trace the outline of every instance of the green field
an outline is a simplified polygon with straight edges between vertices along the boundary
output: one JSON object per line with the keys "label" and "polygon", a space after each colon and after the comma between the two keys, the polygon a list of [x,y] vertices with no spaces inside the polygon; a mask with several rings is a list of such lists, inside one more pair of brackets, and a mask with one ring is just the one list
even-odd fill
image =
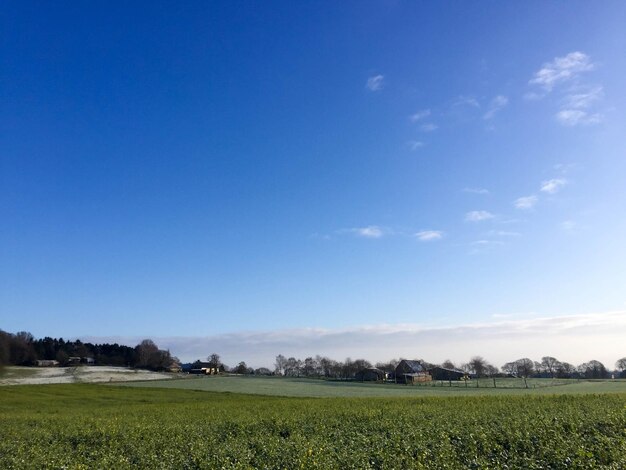
{"label": "green field", "polygon": [[462,396],[406,398],[291,398],[171,389],[80,384],[0,387],[0,468],[148,468],[153,469],[192,468],[275,468],[370,469],[381,468],[521,468],[525,469],[554,468],[626,468],[626,393],[504,396]]}
{"label": "green field", "polygon": [[304,397],[401,397],[503,395],[518,394],[526,395],[555,394],[626,393],[626,380],[589,381],[538,379],[528,379],[526,389],[523,379],[497,379],[495,388],[492,379],[473,380],[467,383],[461,382],[434,382],[423,385],[408,386],[395,384],[384,384],[338,381],[331,381],[301,378],[234,376],[198,376],[177,380],[161,380],[146,382],[130,382],[128,386],[139,387],[197,390],[204,391],[240,393],[279,396]]}

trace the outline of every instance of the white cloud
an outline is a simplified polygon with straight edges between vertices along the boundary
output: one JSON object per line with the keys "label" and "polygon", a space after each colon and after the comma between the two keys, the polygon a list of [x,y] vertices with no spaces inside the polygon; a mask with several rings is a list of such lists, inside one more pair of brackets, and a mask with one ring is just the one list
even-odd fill
{"label": "white cloud", "polygon": [[467,212],[465,216],[465,220],[471,222],[477,222],[486,220],[491,219],[495,217],[494,214],[491,213],[487,211],[482,210],[480,211],[473,211]]}
{"label": "white cloud", "polygon": [[423,132],[432,132],[439,128],[438,127],[436,124],[430,123],[426,123],[420,126],[420,130]]}
{"label": "white cloud", "polygon": [[469,193],[477,194],[486,195],[490,193],[489,190],[482,188],[464,188],[463,191]]}
{"label": "white cloud", "polygon": [[538,201],[538,200],[537,196],[531,195],[532,196],[521,197],[515,200],[514,204],[517,209],[527,210],[531,209],[535,206]]}
{"label": "white cloud", "polygon": [[600,123],[603,117],[598,113],[590,114],[579,109],[563,109],[556,114],[556,119],[562,124],[567,126],[586,125],[591,125]]}
{"label": "white cloud", "polygon": [[384,76],[382,75],[377,75],[375,76],[369,77],[366,83],[366,87],[371,91],[378,91],[384,88]]}
{"label": "white cloud", "polygon": [[468,106],[472,107],[479,108],[480,106],[479,102],[472,96],[460,96],[453,102],[452,106]]}
{"label": "white cloud", "polygon": [[360,237],[367,238],[375,239],[380,238],[384,236],[385,232],[381,227],[374,225],[369,226],[357,228],[348,229],[348,231]]}
{"label": "white cloud", "polygon": [[544,95],[537,95],[533,93],[537,98],[541,98],[551,92],[555,86],[564,82],[576,79],[574,85],[565,90],[560,105],[560,109],[555,115],[556,121],[565,126],[591,125],[600,123],[603,118],[602,114],[589,109],[604,96],[603,86],[592,86],[581,84],[578,78],[582,73],[593,69],[594,65],[589,56],[581,52],[573,52],[564,57],[557,58],[552,62],[544,65],[542,69],[535,74],[534,78],[530,80],[530,84],[540,85],[544,91]]}
{"label": "white cloud", "polygon": [[588,108],[593,104],[602,98],[604,94],[602,86],[597,86],[586,91],[577,93],[572,93],[567,95],[564,99],[564,108],[577,109],[584,109]]}
{"label": "white cloud", "polygon": [[425,110],[421,110],[410,116],[409,117],[410,121],[415,122],[416,122],[425,118],[431,115],[431,113],[430,109],[423,109]]}
{"label": "white cloud", "polygon": [[561,189],[567,184],[567,180],[560,178],[556,178],[541,182],[540,191],[550,194],[553,194],[557,192]]}
{"label": "white cloud", "polygon": [[522,235],[519,232],[507,231],[492,230],[486,233],[490,236],[503,237],[518,237]]}
{"label": "white cloud", "polygon": [[[318,354],[341,360],[346,357],[361,357],[373,362],[401,357],[410,358],[422,358],[431,362],[441,362],[448,358],[456,362],[464,362],[474,355],[481,355],[497,366],[522,357],[538,360],[544,355],[552,355],[563,361],[578,364],[594,359],[602,361],[610,369],[616,360],[624,355],[624,332],[626,328],[626,311],[608,312],[561,316],[537,316],[514,319],[505,318],[484,322],[449,324],[444,326],[411,324],[379,324],[339,329],[305,328],[268,331],[237,332],[210,336],[152,337],[159,348],[168,349],[181,360],[190,362],[207,356],[207,345],[219,353],[226,364],[234,365],[243,360],[252,367],[272,367],[277,354],[302,358]],[[139,343],[144,337],[88,337],[81,337],[81,341],[94,343],[115,342],[132,346]]]}
{"label": "white cloud", "polygon": [[414,235],[421,241],[430,241],[439,240],[443,237],[443,233],[442,231],[430,230],[426,230],[418,232]]}
{"label": "white cloud", "polygon": [[415,151],[424,146],[424,143],[420,141],[410,141],[406,143],[408,147],[411,151]]}
{"label": "white cloud", "polygon": [[567,231],[571,231],[575,229],[577,225],[574,221],[570,220],[565,220],[567,221],[563,221],[560,225],[563,230]]}
{"label": "white cloud", "polygon": [[493,240],[487,240],[481,239],[483,240],[478,240],[471,243],[471,245],[476,246],[500,246],[505,244],[501,241]]}
{"label": "white cloud", "polygon": [[540,70],[536,72],[534,76],[528,83],[541,86],[548,91],[552,90],[554,86],[562,82],[570,80],[576,77],[582,73],[593,69],[594,65],[591,61],[590,57],[582,52],[577,51],[570,53],[563,57],[557,57],[551,62],[544,64]]}
{"label": "white cloud", "polygon": [[580,167],[581,166],[577,163],[558,163],[553,166],[553,169],[558,172],[562,174],[565,174],[571,171]]}
{"label": "white cloud", "polygon": [[492,99],[489,105],[487,112],[483,115],[483,119],[488,120],[493,118],[497,112],[503,108],[507,105],[509,101],[507,97],[502,95],[498,95]]}

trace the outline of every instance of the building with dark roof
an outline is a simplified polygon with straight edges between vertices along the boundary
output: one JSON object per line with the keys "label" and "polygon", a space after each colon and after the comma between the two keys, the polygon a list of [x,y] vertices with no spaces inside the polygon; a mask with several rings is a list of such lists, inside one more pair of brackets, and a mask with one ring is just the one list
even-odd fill
{"label": "building with dark roof", "polygon": [[395,369],[395,377],[396,383],[411,384],[422,382],[427,382],[432,380],[432,378],[428,371],[424,368],[420,362],[409,360],[401,360]]}

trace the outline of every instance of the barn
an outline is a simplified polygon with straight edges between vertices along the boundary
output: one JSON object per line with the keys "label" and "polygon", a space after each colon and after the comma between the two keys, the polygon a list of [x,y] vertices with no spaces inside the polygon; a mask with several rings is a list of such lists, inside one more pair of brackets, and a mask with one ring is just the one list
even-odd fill
{"label": "barn", "polygon": [[463,379],[467,374],[463,371],[456,369],[452,369],[440,367],[434,367],[428,370],[433,380],[441,380],[450,381],[452,380],[457,381]]}
{"label": "barn", "polygon": [[385,372],[379,369],[375,368],[366,368],[359,371],[355,374],[355,379],[358,381],[384,381],[386,377]]}
{"label": "barn", "polygon": [[428,371],[417,361],[405,360],[401,360],[395,370],[395,377],[396,383],[412,384],[431,381],[432,378]]}

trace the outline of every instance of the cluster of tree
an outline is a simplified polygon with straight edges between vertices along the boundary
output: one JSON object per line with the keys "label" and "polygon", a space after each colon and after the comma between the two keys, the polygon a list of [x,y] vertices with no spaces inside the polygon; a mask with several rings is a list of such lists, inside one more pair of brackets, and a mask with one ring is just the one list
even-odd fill
{"label": "cluster of tree", "polygon": [[[545,356],[539,362],[526,358],[519,359],[505,364],[500,369],[479,356],[474,356],[466,363],[457,365],[448,359],[440,364],[430,363],[421,359],[415,359],[427,370],[436,367],[461,370],[475,377],[481,377],[512,376],[526,378],[532,377],[555,378],[584,378],[588,379],[607,378],[612,375],[609,371],[601,362],[594,360],[575,366],[566,362],[562,362],[551,356]],[[287,358],[281,354],[276,357],[274,373],[278,375],[292,376],[340,378],[352,378],[359,370],[372,367],[371,363],[363,359],[352,360],[348,358],[343,362],[333,360],[319,355],[302,360],[292,357]],[[393,372],[400,361],[396,359],[389,361],[376,363],[375,367],[386,372]],[[626,379],[626,357],[616,361],[615,367],[618,374]]]}
{"label": "cluster of tree", "polygon": [[273,372],[269,369],[263,367],[255,369],[247,366],[247,364],[243,361],[239,362],[237,366],[231,368],[222,362],[220,355],[216,353],[212,353],[207,357],[207,361],[205,362],[198,360],[194,362],[183,365],[183,371],[185,368],[194,369],[198,369],[205,367],[213,368],[220,372],[228,372],[236,374],[257,375],[273,375]]}
{"label": "cluster of tree", "polygon": [[358,359],[354,360],[347,358],[344,362],[338,361],[322,356],[308,357],[303,360],[292,357],[287,358],[280,353],[276,358],[274,371],[276,375],[280,375],[296,377],[323,377],[340,379],[351,378],[360,370],[372,367],[371,363],[364,359]]}
{"label": "cluster of tree", "polygon": [[[490,364],[480,356],[475,356],[467,363],[461,365],[460,369],[478,377],[490,377],[506,375],[524,378],[575,378],[596,379],[609,378],[612,374],[600,361],[594,360],[575,366],[569,363],[560,361],[554,357],[548,356],[541,357],[541,361],[534,361],[528,358],[523,358],[510,362],[505,363],[500,369]],[[626,378],[626,357],[616,361],[615,367],[618,374]],[[442,365],[452,369],[453,363]]]}
{"label": "cluster of tree", "polygon": [[96,363],[101,365],[124,366],[143,368],[154,370],[165,370],[178,359],[172,357],[168,351],[161,350],[149,339],[143,341],[135,347],[106,343],[100,344],[84,343],[79,340],[71,341],[47,337],[40,339],[36,339],[29,332],[20,332],[13,334],[0,330],[0,365],[14,365],[27,366],[36,365],[37,360],[56,360],[62,366],[69,364],[71,358],[91,358]]}

